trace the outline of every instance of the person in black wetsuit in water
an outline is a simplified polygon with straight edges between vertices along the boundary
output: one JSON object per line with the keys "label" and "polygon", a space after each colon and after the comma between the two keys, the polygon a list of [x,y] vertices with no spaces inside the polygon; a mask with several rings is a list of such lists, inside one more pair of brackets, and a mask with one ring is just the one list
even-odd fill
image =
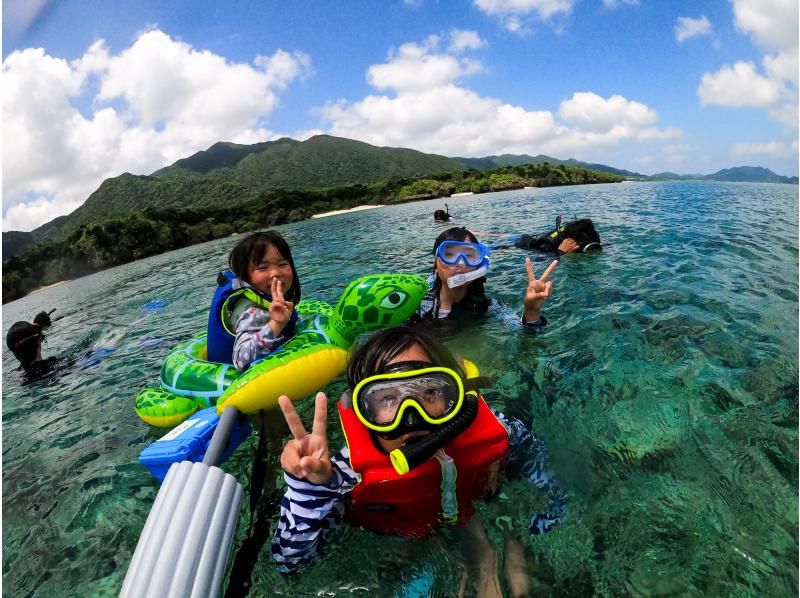
{"label": "person in black wetsuit in water", "polygon": [[48,312],[43,311],[36,315],[33,323],[22,321],[15,322],[8,331],[6,338],[7,346],[18,360],[28,379],[35,379],[44,377],[54,369],[59,360],[55,357],[43,358],[41,352],[42,341],[44,337],[44,329],[51,325],[50,315],[55,309]]}
{"label": "person in black wetsuit in water", "polygon": [[522,249],[528,249],[561,255],[567,253],[598,251],[602,250],[600,237],[590,219],[577,219],[562,226],[560,215],[556,220],[556,228],[539,234],[535,236],[524,234],[514,241],[514,247]]}
{"label": "person in black wetsuit in water", "polygon": [[[115,350],[125,333],[127,327],[119,326],[108,335],[102,338],[91,347],[77,354],[58,357],[53,356],[45,358],[42,355],[42,344],[45,338],[44,331],[52,325],[51,315],[55,309],[48,312],[42,311],[35,316],[33,323],[22,321],[15,322],[9,329],[6,336],[6,345],[20,363],[20,369],[24,372],[23,384],[46,378],[74,367],[81,371],[87,371],[97,366]],[[141,318],[133,322],[129,326],[134,326],[148,316],[147,314]]]}
{"label": "person in black wetsuit in water", "polygon": [[445,210],[439,209],[434,211],[434,220],[437,222],[447,222],[453,217],[449,212],[449,206],[445,203]]}

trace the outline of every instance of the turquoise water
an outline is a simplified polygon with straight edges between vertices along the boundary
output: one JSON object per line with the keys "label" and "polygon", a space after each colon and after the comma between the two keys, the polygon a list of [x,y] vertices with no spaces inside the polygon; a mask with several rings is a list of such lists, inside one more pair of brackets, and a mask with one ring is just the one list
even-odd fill
{"label": "turquoise water", "polygon": [[[556,595],[658,596],[687,594],[796,596],[798,580],[798,186],[708,183],[628,183],[496,193],[448,200],[457,224],[472,227],[482,241],[495,242],[507,233],[535,233],[552,226],[556,213],[592,217],[607,247],[601,255],[566,256],[554,273],[555,291],[545,310],[552,323],[540,334],[520,334],[493,318],[446,340],[454,351],[475,361],[496,383],[486,399],[505,412],[525,419],[548,444],[556,474],[572,497],[569,519],[546,536],[526,537],[527,517],[543,500],[524,483],[507,484],[504,495],[479,509],[493,543],[504,551],[497,516],[508,516],[524,545],[533,586]],[[3,592],[10,596],[81,596],[117,594],[157,488],[137,459],[138,452],[162,433],[140,422],[133,411],[133,397],[142,387],[156,383],[161,362],[169,347],[203,327],[216,275],[236,239],[223,239],[130,264],[54,287],[3,307],[3,334],[15,322],[55,306],[59,315],[45,344],[44,355],[72,355],[112,342],[118,348],[93,369],[66,372],[57,379],[21,386],[13,357],[3,350]],[[254,595],[454,595],[463,569],[458,533],[450,530],[422,543],[393,539],[347,528],[338,531],[326,555],[304,575],[285,579],[276,573],[266,547],[254,571]],[[280,226],[293,248],[305,296],[334,301],[349,280],[370,271],[428,272],[432,242],[444,226],[432,222],[432,212],[444,202],[434,200]],[[519,310],[526,279],[523,251],[495,251],[487,287],[490,294]],[[250,440],[224,467],[246,483],[253,444]],[[165,309],[148,315],[142,305],[159,297],[170,301]],[[237,541],[242,539],[247,521],[243,508]],[[340,380],[327,389],[336,397],[344,388]],[[308,422],[311,406],[306,400],[299,409]],[[333,429],[332,447],[340,446],[341,433]],[[547,260],[536,257],[539,272]]]}

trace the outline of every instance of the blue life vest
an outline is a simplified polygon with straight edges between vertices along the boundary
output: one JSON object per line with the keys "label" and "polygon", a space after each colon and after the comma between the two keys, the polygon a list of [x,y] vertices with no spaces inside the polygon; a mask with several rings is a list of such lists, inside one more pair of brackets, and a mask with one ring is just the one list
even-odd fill
{"label": "blue life vest", "polygon": [[[262,294],[240,280],[229,270],[220,273],[217,280],[218,286],[212,299],[209,315],[207,331],[207,357],[209,361],[221,363],[232,363],[232,355],[236,332],[234,328],[235,322],[229,321],[236,303],[243,298],[268,311],[271,301],[271,297]],[[283,337],[288,338],[294,335],[298,318],[296,310],[293,310],[291,318],[282,332]]]}

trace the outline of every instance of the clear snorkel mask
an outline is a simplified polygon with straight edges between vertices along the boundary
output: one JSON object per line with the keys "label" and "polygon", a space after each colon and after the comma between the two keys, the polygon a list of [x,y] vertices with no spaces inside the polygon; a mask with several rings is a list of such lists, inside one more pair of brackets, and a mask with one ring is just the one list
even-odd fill
{"label": "clear snorkel mask", "polygon": [[447,279],[448,288],[456,288],[486,275],[488,271],[490,250],[487,246],[481,243],[475,243],[463,241],[447,241],[441,242],[436,251],[436,255],[444,264],[455,265],[460,261],[469,267],[478,267],[472,271],[453,275]]}

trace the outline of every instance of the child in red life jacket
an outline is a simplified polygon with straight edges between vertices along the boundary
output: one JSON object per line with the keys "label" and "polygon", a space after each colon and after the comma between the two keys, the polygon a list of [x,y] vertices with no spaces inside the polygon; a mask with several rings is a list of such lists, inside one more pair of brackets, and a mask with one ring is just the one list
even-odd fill
{"label": "child in red life jacket", "polygon": [[325,539],[343,519],[377,532],[409,536],[425,536],[433,527],[465,523],[473,513],[472,502],[496,490],[500,471],[525,475],[535,486],[546,491],[550,501],[548,511],[530,518],[531,534],[549,531],[566,512],[566,496],[548,473],[546,449],[519,420],[508,418],[489,407],[478,393],[477,367],[466,361],[461,366],[439,341],[416,328],[401,326],[378,332],[353,355],[348,367],[348,380],[351,390],[340,399],[338,409],[348,445],[330,457],[327,439],[327,399],[324,393],[317,393],[313,429],[308,433],[287,397],[278,400],[293,436],[280,455],[287,489],[281,504],[281,515],[271,551],[280,571],[287,574],[312,561]]}
{"label": "child in red life jacket", "polygon": [[288,243],[276,230],[252,233],[237,244],[229,256],[230,271],[220,274],[209,314],[208,331],[208,356],[211,361],[231,363],[240,371],[247,369],[251,363],[274,351],[294,334],[298,316],[293,306],[300,300],[300,283]]}

